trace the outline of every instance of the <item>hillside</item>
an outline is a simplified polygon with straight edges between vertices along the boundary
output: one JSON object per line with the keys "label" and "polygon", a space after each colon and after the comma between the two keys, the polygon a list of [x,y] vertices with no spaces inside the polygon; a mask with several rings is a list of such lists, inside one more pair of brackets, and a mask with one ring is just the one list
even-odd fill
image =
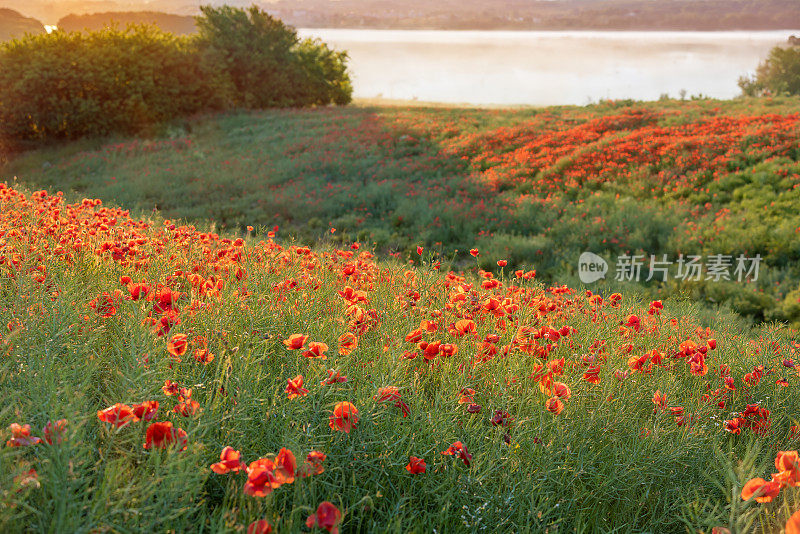
{"label": "hillside", "polygon": [[[422,0],[397,1],[392,0],[267,0],[255,3],[290,24],[299,27],[330,28],[370,28],[512,30],[757,30],[800,29],[800,7],[795,0],[586,0]],[[66,0],[54,3],[50,0],[5,0],[4,5],[51,24],[70,14],[130,11],[155,11],[185,15],[199,15],[199,6],[207,3],[194,0]],[[254,3],[247,0],[209,2],[214,5],[228,4],[246,7]]]}
{"label": "hillside", "polygon": [[[455,258],[459,267],[477,263],[484,269],[498,271],[493,258],[507,258],[510,268],[535,268],[542,281],[579,285],[579,259],[584,251],[598,254],[608,265],[604,279],[588,282],[593,291],[644,290],[652,299],[673,295],[728,307],[753,320],[778,320],[797,325],[800,320],[800,254],[795,243],[800,221],[796,207],[800,201],[800,99],[719,101],[607,102],[596,106],[510,110],[386,107],[275,111],[217,116],[174,125],[163,138],[80,143],[24,154],[1,171],[5,180],[16,176],[24,184],[94,196],[139,210],[159,209],[166,217],[213,222],[221,229],[279,226],[282,233],[310,243],[327,235],[340,242],[360,241],[382,253],[413,256],[417,244]],[[476,260],[466,252],[475,245],[485,253]]]}
{"label": "hillside", "polygon": [[180,35],[195,33],[196,29],[194,17],[170,14],[150,11],[142,11],[138,12],[109,12],[77,15],[71,14],[60,19],[57,24],[58,28],[67,31],[97,30],[117,24],[121,29],[130,24],[154,24],[164,31]]}
{"label": "hillside", "polygon": [[[797,452],[798,436],[797,331],[771,327],[751,331],[722,315],[701,322],[696,309],[677,302],[644,300],[635,294],[603,296],[539,283],[532,271],[460,274],[448,271],[446,260],[426,250],[415,256],[415,264],[377,258],[358,243],[322,244],[311,248],[289,243],[280,236],[209,232],[155,214],[143,219],[89,197],[74,203],[44,191],[28,192],[0,185],[0,395],[7,401],[0,415],[6,447],[0,448],[0,531],[224,532],[365,532],[586,531],[597,532],[776,532],[797,517]],[[777,470],[772,486],[762,478]],[[770,505],[755,503],[769,492]]]}
{"label": "hillside", "polygon": [[27,33],[41,33],[45,31],[43,24],[36,19],[25,17],[16,11],[9,9],[0,7],[0,41],[4,41],[16,38],[21,37]]}

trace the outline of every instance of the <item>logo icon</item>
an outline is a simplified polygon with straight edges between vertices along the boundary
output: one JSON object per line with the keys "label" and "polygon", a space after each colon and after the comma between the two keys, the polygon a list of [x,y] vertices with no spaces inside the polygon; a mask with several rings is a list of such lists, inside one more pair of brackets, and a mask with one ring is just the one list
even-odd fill
{"label": "logo icon", "polygon": [[605,276],[608,271],[608,264],[603,258],[591,252],[584,252],[579,256],[578,269],[579,279],[585,284],[589,284],[605,278]]}

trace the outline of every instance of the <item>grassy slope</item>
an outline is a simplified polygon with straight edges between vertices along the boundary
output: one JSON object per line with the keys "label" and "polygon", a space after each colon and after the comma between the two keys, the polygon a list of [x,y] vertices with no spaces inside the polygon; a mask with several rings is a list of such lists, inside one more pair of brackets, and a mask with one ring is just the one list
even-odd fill
{"label": "grassy slope", "polygon": [[[750,318],[799,322],[800,253],[796,246],[796,231],[800,228],[798,147],[798,99],[632,103],[605,103],[585,108],[553,108],[510,110],[389,107],[273,111],[222,116],[175,125],[164,138],[111,142],[86,142],[24,154],[2,170],[6,180],[17,175],[24,185],[84,193],[139,210],[159,209],[165,216],[214,221],[221,228],[281,226],[281,232],[311,243],[335,227],[334,239],[375,243],[381,251],[411,252],[419,244],[468,259],[464,252],[477,243],[487,253],[481,266],[492,269],[491,256],[506,257],[513,266],[534,266],[545,280],[575,283],[577,256],[589,249],[611,260],[623,253],[666,254],[674,261],[680,253],[761,255],[766,259],[757,284],[674,282],[648,289],[653,296],[672,294],[729,305]],[[598,286],[608,291],[627,287],[613,282]]]}
{"label": "grassy slope", "polygon": [[[780,364],[782,358],[797,358],[793,332],[774,328],[748,333],[723,320],[697,331],[696,310],[669,301],[662,315],[648,315],[648,302],[628,295],[619,304],[591,302],[585,294],[548,289],[535,282],[501,275],[496,286],[447,276],[431,267],[439,260],[426,254],[419,267],[374,260],[369,253],[323,247],[310,252],[249,238],[240,244],[155,218],[138,224],[120,210],[105,210],[92,205],[64,206],[61,199],[0,189],[0,324],[9,324],[0,339],[0,395],[7,401],[0,414],[0,427],[27,422],[39,436],[47,420],[69,420],[63,444],[0,449],[0,528],[4,531],[232,531],[265,517],[281,531],[301,531],[304,518],[323,500],[333,501],[345,514],[344,532],[608,531],[709,532],[711,526],[726,525],[737,531],[775,531],[799,504],[789,489],[771,506],[744,504],[735,496],[747,478],[768,475],[774,451],[797,447],[788,430],[800,406],[797,372]],[[288,446],[300,459],[312,448],[326,453],[325,473],[280,487],[266,499],[242,495],[243,474],[215,475],[208,468],[226,444],[240,450],[248,462]],[[114,431],[94,413],[116,402],[130,403],[159,400],[158,421],[170,420],[188,432],[187,451],[144,451],[144,422]],[[179,322],[161,338],[146,322],[160,315],[151,301],[120,299],[111,318],[101,318],[88,304],[103,291],[129,293],[120,276],[182,292],[173,307]],[[458,353],[450,357],[403,359],[404,351],[420,351],[403,338],[425,319],[438,323],[438,330],[423,337],[458,344]],[[543,366],[564,358],[564,372],[553,377],[573,390],[561,415],[548,413],[538,382]],[[753,402],[771,411],[769,428],[760,438],[746,428],[739,436],[724,432],[721,423]],[[201,411],[186,419],[170,411],[177,401],[161,392],[166,379],[191,387]],[[282,341],[298,331],[329,345],[328,360],[308,359],[286,349]],[[335,402],[353,401],[362,417],[350,435],[331,431],[327,421]],[[707,374],[693,374],[680,351],[688,339],[704,346],[709,335],[718,339],[718,349],[707,352]],[[374,400],[379,387],[397,385],[412,414],[404,419],[397,408]],[[189,335],[191,350],[178,362],[167,353],[166,339],[178,332]],[[662,350],[663,362],[635,373],[628,357]],[[309,396],[289,401],[284,392],[287,379],[303,374]],[[440,453],[460,439],[474,456],[471,467]],[[337,354],[337,338],[348,330],[359,334],[359,348],[348,356]],[[688,420],[655,408],[651,399],[656,390],[666,393],[669,407],[683,407]],[[461,388],[474,388],[481,412],[472,416],[459,401]],[[478,335],[456,336],[448,327],[461,318],[474,318]],[[190,355],[204,335],[215,360],[204,366]],[[428,473],[413,477],[403,468],[412,454],[428,461]],[[364,318],[339,294],[347,285],[365,292],[356,305],[367,313]],[[481,339],[497,333],[497,356],[479,359]],[[34,468],[42,487],[21,487],[11,479]],[[506,410],[513,419],[508,429],[489,423],[495,410]],[[566,337],[533,335],[546,326],[575,329]],[[347,376],[347,383],[322,386],[328,368]],[[762,381],[746,384],[742,378],[760,364],[767,369]],[[726,391],[718,369],[729,364],[736,389]],[[641,317],[641,330],[623,327],[632,312]],[[600,383],[588,382],[584,373],[592,367],[600,369]],[[775,384],[779,376],[788,379],[788,388]],[[497,298],[502,306],[492,311],[491,298]]]}

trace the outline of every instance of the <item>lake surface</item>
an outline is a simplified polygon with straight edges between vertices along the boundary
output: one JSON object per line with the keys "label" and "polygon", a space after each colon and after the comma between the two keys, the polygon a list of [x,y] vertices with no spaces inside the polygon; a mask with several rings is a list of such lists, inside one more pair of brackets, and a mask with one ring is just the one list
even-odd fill
{"label": "lake surface", "polygon": [[301,37],[317,37],[338,49],[348,50],[355,98],[380,98],[454,103],[551,105],[562,104],[584,104],[601,99],[624,99],[655,100],[665,93],[676,98],[683,89],[688,96],[700,94],[718,98],[730,98],[739,94],[737,80],[743,74],[752,73],[774,45],[786,42],[790,34],[800,35],[800,30],[749,32],[611,32],[601,31],[565,32],[363,30],[332,29],[300,29]]}

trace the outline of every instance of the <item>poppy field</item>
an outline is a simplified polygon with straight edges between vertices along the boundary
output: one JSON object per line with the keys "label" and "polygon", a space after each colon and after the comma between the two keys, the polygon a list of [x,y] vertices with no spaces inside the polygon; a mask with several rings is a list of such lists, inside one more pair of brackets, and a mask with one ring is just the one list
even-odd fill
{"label": "poppy field", "polygon": [[541,282],[534,269],[519,268],[474,244],[468,253],[475,268],[456,270],[448,258],[419,243],[409,259],[381,258],[360,241],[331,241],[303,247],[273,230],[262,234],[213,232],[156,214],[144,217],[88,197],[74,203],[60,194],[0,184],[0,420],[5,446],[0,448],[0,529],[4,532],[617,532],[800,532],[800,467],[798,463],[798,332],[783,326],[741,327],[720,314],[708,322],[699,320],[699,306],[676,300],[652,300],[637,292],[603,294]]}
{"label": "poppy field", "polygon": [[473,265],[467,250],[477,246],[483,251],[478,266],[498,273],[493,257],[505,257],[511,268],[536,269],[541,281],[577,286],[577,260],[587,250],[611,261],[621,255],[668,257],[726,255],[762,258],[759,277],[740,280],[675,279],[645,282],[614,279],[614,272],[591,288],[596,291],[643,291],[654,299],[672,296],[723,306],[753,322],[777,320],[800,327],[800,254],[796,245],[800,224],[798,178],[800,174],[800,101],[793,97],[725,101],[602,102],[588,107],[555,107],[517,110],[370,106],[253,112],[202,117],[170,126],[160,138],[87,141],[23,154],[4,167],[2,177],[29,187],[94,197],[145,213],[156,208],[165,216],[202,224],[212,220],[216,230],[243,231],[251,225],[260,236],[278,226],[282,235],[305,243],[358,241],[384,255],[413,260],[417,244],[453,259],[458,267]]}

